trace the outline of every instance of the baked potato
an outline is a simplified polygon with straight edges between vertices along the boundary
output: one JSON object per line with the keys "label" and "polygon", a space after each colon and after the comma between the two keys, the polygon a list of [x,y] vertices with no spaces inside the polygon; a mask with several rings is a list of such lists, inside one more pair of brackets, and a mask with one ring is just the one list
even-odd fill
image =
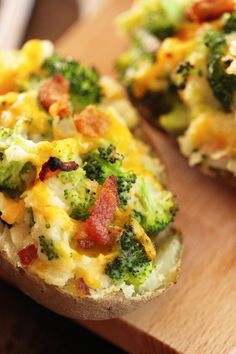
{"label": "baked potato", "polygon": [[157,158],[151,156],[147,145],[133,136],[128,127],[134,130],[137,122],[137,113],[128,101],[121,86],[111,78],[101,78],[94,68],[86,68],[73,60],[62,58],[56,54],[51,43],[46,41],[29,41],[20,51],[0,53],[0,213],[0,266],[12,282],[36,301],[54,311],[74,319],[104,319],[119,316],[165,291],[178,278],[182,249],[181,235],[170,226],[177,209],[174,197],[165,187],[163,166]]}
{"label": "baked potato", "polygon": [[118,58],[116,66],[135,106],[155,126],[162,129],[175,138],[183,155],[188,159],[190,166],[197,166],[205,173],[223,180],[230,184],[235,186],[236,168],[236,122],[235,118],[236,78],[236,51],[235,47],[236,25],[236,8],[233,0],[201,0],[197,1],[189,0],[136,0],[129,11],[121,15],[118,19],[118,25],[132,39],[129,49]]}

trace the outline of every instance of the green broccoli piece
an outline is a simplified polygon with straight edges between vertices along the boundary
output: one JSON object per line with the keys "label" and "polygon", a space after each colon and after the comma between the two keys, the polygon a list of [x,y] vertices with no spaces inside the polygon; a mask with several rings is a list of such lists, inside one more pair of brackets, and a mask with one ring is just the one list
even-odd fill
{"label": "green broccoli piece", "polygon": [[54,244],[52,240],[46,239],[44,235],[40,235],[42,236],[39,236],[40,250],[42,253],[46,255],[49,261],[54,260],[52,259],[57,259],[60,257],[55,249],[55,248]]}
{"label": "green broccoli piece", "polygon": [[127,205],[129,198],[129,193],[132,187],[136,180],[136,176],[134,173],[127,171],[122,167],[122,163],[124,156],[116,152],[116,148],[111,144],[107,147],[101,147],[85,155],[83,159],[83,168],[85,171],[88,178],[92,180],[96,180],[100,184],[102,185],[107,177],[112,175],[117,177],[119,199],[120,199],[121,206]]}
{"label": "green broccoli piece", "polygon": [[121,253],[114,261],[108,263],[105,271],[108,276],[117,282],[124,282],[138,286],[144,282],[148,277],[152,270],[152,262],[148,258],[145,252],[144,248],[135,238],[135,233],[133,227],[127,223],[119,241]]}
{"label": "green broccoli piece", "polygon": [[181,22],[184,16],[185,12],[187,8],[192,2],[192,0],[179,1],[167,0],[155,0],[157,1],[149,0],[143,1],[136,1],[133,6],[130,10],[124,13],[118,18],[118,22],[119,26],[131,35],[133,35],[138,27],[147,30],[151,33],[162,39],[166,38],[168,36],[173,35]]}
{"label": "green broccoli piece", "polygon": [[154,11],[152,11],[148,12],[144,20],[144,29],[145,29],[150,33],[163,40],[164,39],[170,36],[174,35],[176,26],[174,22],[169,18],[167,13],[162,9],[160,12]]}
{"label": "green broccoli piece", "polygon": [[154,63],[155,59],[155,53],[149,52],[148,52],[136,41],[130,47],[127,51],[120,55],[116,61],[115,65],[116,69],[120,74],[121,75],[121,79],[128,85],[132,83],[132,81],[136,76],[139,71],[144,67],[146,67]]}
{"label": "green broccoli piece", "polygon": [[20,92],[37,91],[38,91],[40,85],[42,81],[42,78],[39,76],[34,74],[29,77],[29,78],[19,81],[17,85],[18,87],[18,91]]}
{"label": "green broccoli piece", "polygon": [[175,100],[171,111],[161,115],[159,121],[160,126],[165,129],[168,133],[175,135],[178,135],[182,133],[188,128],[190,121],[190,115],[188,111],[181,101]]}
{"label": "green broccoli piece", "polygon": [[6,159],[5,152],[10,146],[18,146],[23,149],[27,152],[32,152],[33,148],[32,143],[23,138],[18,134],[14,130],[0,127],[0,191],[6,193],[12,198],[19,197],[36,177],[36,167],[29,161],[17,161],[13,160],[9,161]]}
{"label": "green broccoli piece", "polygon": [[177,67],[176,72],[175,84],[177,88],[182,90],[183,89],[186,87],[186,84],[189,76],[193,68],[194,68],[192,64],[188,61],[184,61]]}
{"label": "green broccoli piece", "polygon": [[73,219],[84,221],[89,217],[89,212],[94,203],[95,199],[95,193],[89,189],[86,185],[86,180],[85,173],[82,169],[78,168],[79,169],[73,171],[67,172],[62,172],[57,176],[62,183],[65,184],[64,195],[65,199],[69,202],[70,206],[70,215]]}
{"label": "green broccoli piece", "polygon": [[224,25],[223,29],[224,33],[228,34],[236,31],[236,11],[232,12]]}
{"label": "green broccoli piece", "polygon": [[177,210],[177,207],[173,198],[171,192],[157,189],[157,188],[149,178],[137,177],[136,191],[137,199],[134,205],[134,216],[148,234],[154,234],[159,232],[165,229],[168,224],[173,221],[174,216]]}
{"label": "green broccoli piece", "polygon": [[205,35],[204,40],[205,45],[209,48],[208,73],[208,81],[214,95],[222,105],[225,111],[231,111],[233,99],[236,88],[236,76],[232,74],[227,74],[225,70],[227,67],[227,63],[222,62],[222,58],[226,51],[227,43],[224,35],[222,31],[212,30]]}
{"label": "green broccoli piece", "polygon": [[91,67],[85,67],[81,64],[75,61],[67,59],[62,58],[58,55],[54,54],[43,63],[43,69],[47,72],[49,76],[53,76],[57,73],[61,73],[70,83],[71,100],[75,111],[80,111],[90,104],[97,103],[101,102],[102,94],[101,89],[99,83],[99,75],[95,68]]}
{"label": "green broccoli piece", "polygon": [[4,159],[0,161],[0,191],[6,193],[9,197],[14,198],[19,197],[36,177],[36,167],[30,162],[11,161],[9,162]]}
{"label": "green broccoli piece", "polygon": [[171,0],[160,0],[160,6],[159,11],[156,11],[151,8],[147,10],[146,16],[144,18],[144,28],[148,30],[148,31],[156,36],[161,39],[164,39],[168,37],[173,35],[176,31],[184,16],[187,5],[189,5],[190,1],[180,2],[175,1]]}
{"label": "green broccoli piece", "polygon": [[94,193],[88,189],[86,188],[82,188],[84,189],[78,191],[74,189],[70,189],[70,190],[66,189],[64,192],[65,199],[69,201],[71,206],[71,211],[70,216],[75,219],[78,220],[85,221],[89,216],[89,212],[94,202]]}

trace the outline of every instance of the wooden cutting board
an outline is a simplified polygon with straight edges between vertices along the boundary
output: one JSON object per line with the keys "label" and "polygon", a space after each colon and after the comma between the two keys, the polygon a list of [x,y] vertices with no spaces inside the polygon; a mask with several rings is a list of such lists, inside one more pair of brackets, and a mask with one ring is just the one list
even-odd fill
{"label": "wooden cutting board", "polygon": [[[188,167],[185,159],[181,157],[175,145],[164,135],[145,125],[145,130],[166,164],[169,175],[169,186],[175,192],[180,209],[176,222],[177,227],[182,230],[184,239],[184,250],[182,272],[179,282],[165,295],[160,297],[141,308],[137,311],[116,320],[95,322],[91,321],[83,321],[83,325],[132,353],[168,353],[177,352],[193,354],[228,354],[236,353],[236,198],[236,191],[230,189]],[[132,1],[124,0],[110,0],[99,16],[86,22],[74,25],[57,43],[58,50],[62,53],[71,55],[85,63],[96,64],[102,73],[114,74],[113,69],[113,62],[116,57],[126,46],[124,39],[118,36],[114,27],[114,17],[128,7]]]}

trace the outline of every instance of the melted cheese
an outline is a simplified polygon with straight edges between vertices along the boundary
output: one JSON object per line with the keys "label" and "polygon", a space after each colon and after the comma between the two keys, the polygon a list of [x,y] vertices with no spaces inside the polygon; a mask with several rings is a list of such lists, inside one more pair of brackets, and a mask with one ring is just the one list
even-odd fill
{"label": "melted cheese", "polygon": [[[150,86],[151,85],[155,85],[155,89],[158,89],[158,80],[162,81],[168,77],[186,57],[193,49],[195,45],[195,40],[191,40],[187,41],[176,38],[166,38],[163,42],[160,48],[157,53],[156,61],[153,65],[143,72],[141,76],[134,81],[133,88],[133,94],[137,97],[142,97]],[[163,85],[162,83],[160,89],[163,89]],[[155,84],[152,82],[156,80]]]}
{"label": "melted cheese", "polygon": [[142,244],[148,257],[150,260],[154,260],[156,256],[156,251],[154,246],[150,238],[151,237],[148,237],[144,230],[138,222],[134,219],[132,219],[131,224],[133,227],[135,232],[135,236],[138,241]]}
{"label": "melted cheese", "polygon": [[2,193],[0,193],[0,203],[1,219],[8,223],[9,224],[19,223],[23,221],[24,219],[25,212],[25,208],[24,201],[22,200],[18,200],[16,201],[7,197]]}
{"label": "melted cheese", "polygon": [[236,152],[236,127],[234,119],[232,114],[227,114],[223,112],[207,112],[200,115],[197,120],[193,122],[187,134],[189,137],[190,135],[194,146],[198,148],[203,152],[212,155],[221,152],[221,155],[229,157],[231,156],[235,156]]}
{"label": "melted cheese", "polygon": [[45,134],[50,134],[50,118],[46,112],[39,106],[37,97],[36,93],[21,93],[11,92],[0,97],[0,125],[7,128],[13,128],[19,126],[21,130],[26,131],[31,136],[44,133]]}
{"label": "melted cheese", "polygon": [[3,94],[9,91],[14,90],[17,84],[20,80],[24,80],[28,78],[31,73],[37,73],[40,69],[43,62],[46,58],[52,54],[53,50],[53,45],[48,41],[30,40],[22,47],[21,51],[8,51],[0,52],[0,94]]}

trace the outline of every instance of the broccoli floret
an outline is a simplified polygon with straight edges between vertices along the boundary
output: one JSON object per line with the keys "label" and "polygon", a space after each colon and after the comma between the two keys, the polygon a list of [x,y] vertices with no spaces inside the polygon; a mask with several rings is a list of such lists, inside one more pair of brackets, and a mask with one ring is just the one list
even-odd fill
{"label": "broccoli floret", "polygon": [[18,87],[19,92],[37,91],[38,91],[40,85],[42,81],[42,79],[40,76],[36,75],[31,75],[29,78],[19,81],[17,85]]}
{"label": "broccoli floret", "polygon": [[49,261],[53,260],[54,259],[58,259],[59,257],[59,256],[55,248],[54,244],[52,240],[46,239],[44,235],[40,235],[42,236],[39,236],[40,250],[42,253],[46,255]]}
{"label": "broccoli floret", "polygon": [[232,74],[227,74],[225,70],[227,66],[227,63],[223,63],[222,58],[226,51],[227,43],[224,35],[222,31],[212,30],[205,35],[204,42],[209,49],[208,74],[208,79],[209,83],[214,95],[222,105],[225,111],[231,111],[233,99],[236,88],[236,76]]}
{"label": "broccoli floret", "polygon": [[106,273],[109,277],[118,282],[125,282],[137,286],[143,283],[147,279],[151,272],[152,268],[152,262],[148,258],[143,247],[135,238],[135,233],[133,228],[131,225],[127,224],[121,236],[120,241],[120,246],[121,252],[119,256],[113,261],[108,263],[106,267]]}
{"label": "broccoli floret", "polygon": [[144,1],[136,1],[129,11],[122,14],[118,19],[118,23],[122,29],[132,35],[137,28],[143,28],[154,34],[158,37],[162,39],[173,34],[177,28],[178,24],[181,23],[187,7],[191,4],[192,0],[179,1],[167,0],[148,0]]}
{"label": "broccoli floret", "polygon": [[70,189],[70,190],[66,189],[64,192],[65,199],[69,201],[71,206],[71,211],[70,216],[75,219],[79,220],[84,221],[89,217],[89,212],[94,202],[94,193],[88,189],[87,188],[83,188],[83,189],[78,191],[74,189]]}
{"label": "broccoli floret", "polygon": [[101,147],[96,150],[91,152],[84,156],[83,161],[83,168],[85,171],[88,178],[92,180],[96,180],[100,184],[102,185],[107,177],[112,175],[117,177],[119,199],[122,206],[127,205],[129,197],[129,193],[132,187],[136,180],[136,176],[134,173],[127,171],[122,167],[123,155],[116,152],[116,148],[112,145],[107,146],[109,147]]}
{"label": "broccoli floret", "polygon": [[26,221],[30,228],[34,226],[35,222],[34,215],[32,207],[30,207],[26,209]]}
{"label": "broccoli floret", "polygon": [[162,12],[158,12],[150,11],[147,15],[144,22],[144,28],[149,32],[161,39],[164,39],[168,37],[173,35],[175,32],[175,24],[168,18],[167,14],[163,13],[163,10]]}
{"label": "broccoli floret", "polygon": [[155,59],[155,53],[149,52],[146,51],[139,43],[135,42],[132,46],[117,59],[115,64],[117,71],[121,74],[121,78],[127,85],[131,84],[133,79],[135,79],[135,78],[142,68],[144,68],[154,63]]}
{"label": "broccoli floret", "polygon": [[21,193],[25,190],[36,177],[36,168],[31,162],[26,160],[24,156],[24,161],[8,160],[5,155],[5,151],[10,147],[14,147],[19,148],[25,152],[29,153],[33,151],[33,144],[20,136],[20,135],[11,129],[0,127],[0,191],[6,193],[12,198],[19,197]]}
{"label": "broccoli floret", "polygon": [[175,85],[176,85],[178,89],[184,89],[186,86],[187,81],[192,69],[193,69],[193,65],[188,61],[184,61],[178,66],[176,72]]}
{"label": "broccoli floret", "polygon": [[174,2],[171,0],[160,0],[160,4],[159,11],[153,10],[151,7],[149,11],[148,9],[146,15],[144,19],[144,28],[148,30],[151,33],[157,36],[158,38],[163,39],[167,37],[172,36],[176,31],[180,22],[182,21],[185,9],[188,4],[186,1],[186,3]]}
{"label": "broccoli floret", "polygon": [[171,111],[161,115],[160,118],[159,122],[161,126],[162,127],[169,133],[174,135],[178,135],[182,133],[187,129],[190,122],[190,115],[183,103],[178,100],[172,102],[174,103],[174,104]]}
{"label": "broccoli floret", "polygon": [[65,184],[66,188],[64,190],[64,195],[65,199],[69,202],[70,206],[70,216],[75,219],[83,221],[89,217],[89,212],[94,203],[95,199],[95,193],[89,189],[86,185],[86,181],[85,172],[81,169],[76,169],[78,170],[67,172],[62,172],[57,176],[61,182]]}
{"label": "broccoli floret", "polygon": [[177,209],[175,202],[173,199],[171,192],[163,190],[159,190],[154,184],[151,179],[143,177],[138,177],[136,185],[136,191],[137,199],[134,206],[134,216],[148,234],[154,234],[163,230],[164,230],[169,223],[172,222]]}
{"label": "broccoli floret", "polygon": [[3,159],[0,163],[0,191],[5,193],[12,198],[19,197],[36,177],[36,167],[30,162],[11,161],[9,162]]}
{"label": "broccoli floret", "polygon": [[70,82],[70,89],[72,105],[76,111],[80,111],[90,104],[97,103],[101,101],[102,96],[101,89],[99,83],[99,75],[95,68],[91,67],[85,67],[79,63],[72,60],[62,58],[58,55],[54,54],[44,62],[43,67],[50,76],[60,73]]}
{"label": "broccoli floret", "polygon": [[232,32],[236,31],[236,11],[235,11],[231,13],[224,26],[223,29],[226,34],[228,34]]}

